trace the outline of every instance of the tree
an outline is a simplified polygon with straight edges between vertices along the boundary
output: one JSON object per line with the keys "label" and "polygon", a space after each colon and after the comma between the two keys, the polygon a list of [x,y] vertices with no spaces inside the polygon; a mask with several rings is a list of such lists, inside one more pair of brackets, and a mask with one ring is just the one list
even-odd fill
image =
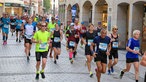
{"label": "tree", "polygon": [[51,0],[44,0],[43,5],[44,3],[45,11],[46,12],[48,12],[50,8],[50,4],[51,6],[50,1]]}

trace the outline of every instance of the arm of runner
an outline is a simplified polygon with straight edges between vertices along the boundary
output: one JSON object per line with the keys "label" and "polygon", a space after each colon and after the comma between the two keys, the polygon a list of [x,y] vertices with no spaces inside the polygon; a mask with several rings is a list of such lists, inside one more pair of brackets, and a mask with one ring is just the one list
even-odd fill
{"label": "arm of runner", "polygon": [[33,37],[32,40],[33,43],[39,43],[40,45],[41,41],[39,40],[37,40],[37,32],[36,32]]}
{"label": "arm of runner", "polygon": [[93,51],[93,46],[95,46],[94,42],[93,44],[92,42],[90,46],[91,54],[93,54],[93,57],[96,57],[97,52],[96,54],[94,50]]}
{"label": "arm of runner", "polygon": [[146,50],[145,52],[140,63],[142,66],[146,66]]}
{"label": "arm of runner", "polygon": [[60,31],[61,36],[60,41],[61,42],[63,38],[63,33],[64,32]]}
{"label": "arm of runner", "polygon": [[86,33],[84,33],[82,38],[80,39],[82,40],[84,45],[86,45],[87,44],[85,40],[86,37]]}
{"label": "arm of runner", "polygon": [[133,40],[129,39],[126,47],[126,50],[135,54],[138,54],[140,52],[138,51],[137,51],[130,49],[131,41]]}
{"label": "arm of runner", "polygon": [[106,53],[108,57],[110,55],[111,47],[111,43],[109,43],[108,46],[107,52]]}

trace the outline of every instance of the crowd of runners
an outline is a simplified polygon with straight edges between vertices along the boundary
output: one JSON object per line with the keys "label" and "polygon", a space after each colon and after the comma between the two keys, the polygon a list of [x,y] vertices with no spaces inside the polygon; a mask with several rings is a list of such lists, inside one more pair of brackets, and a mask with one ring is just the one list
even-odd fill
{"label": "crowd of runners", "polygon": [[[3,15],[0,20],[0,26],[2,31],[2,35],[3,45],[7,45],[8,36],[9,30],[11,31],[12,35],[12,37],[16,30],[16,42],[20,42],[24,39],[24,43],[26,58],[29,63],[30,58],[28,57],[32,54],[30,52],[32,43],[36,44],[35,50],[36,62],[36,75],[35,79],[38,80],[39,78],[39,74],[41,74],[42,78],[45,78],[45,73],[44,75],[48,55],[49,53],[49,57],[54,59],[54,64],[57,64],[57,60],[59,59],[59,55],[61,54],[61,42],[64,38],[66,41],[66,50],[68,51],[68,55],[69,61],[72,65],[75,60],[73,59],[76,58],[77,54],[78,44],[82,48],[84,44],[85,48],[86,63],[89,74],[89,75],[92,79],[93,76],[93,70],[91,70],[92,64],[91,66],[91,62],[93,61],[93,59],[96,64],[97,67],[95,69],[97,78],[97,82],[100,82],[101,74],[106,73],[106,69],[108,69],[107,73],[110,75],[112,74],[110,73],[114,73],[114,67],[118,62],[119,57],[118,56],[118,50],[120,43],[119,39],[118,28],[116,25],[112,27],[112,33],[107,34],[107,29],[102,27],[102,23],[98,21],[98,25],[97,27],[92,24],[87,25],[86,27],[84,22],[79,23],[79,18],[75,18],[74,22],[72,22],[68,21],[64,28],[62,28],[62,24],[58,18],[59,17],[52,17],[50,21],[48,20],[46,16],[41,16],[41,18],[36,15],[37,16],[28,16],[26,15],[21,17],[21,16],[16,15],[12,17],[10,17],[7,13],[3,13]],[[143,56],[140,52],[140,43],[139,39],[140,35],[140,31],[139,30],[135,30],[133,31],[133,35],[128,41],[126,47],[127,52],[126,55],[126,68],[121,71],[119,76],[122,80],[124,73],[129,71],[133,63],[135,70],[135,82],[138,82],[139,78],[139,61],[141,65],[146,66],[146,51]],[[142,60],[139,60],[139,54],[141,57],[142,55]],[[146,74],[145,77],[145,81],[143,82],[146,82]],[[42,65],[41,69],[40,71],[40,65]]]}

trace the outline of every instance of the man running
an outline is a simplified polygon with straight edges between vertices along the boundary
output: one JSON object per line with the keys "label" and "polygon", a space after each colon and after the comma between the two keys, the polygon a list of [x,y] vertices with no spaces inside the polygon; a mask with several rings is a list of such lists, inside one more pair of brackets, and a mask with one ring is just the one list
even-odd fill
{"label": "man running", "polygon": [[[90,47],[91,51],[91,52],[95,58],[96,66],[97,64],[96,74],[98,82],[100,82],[101,74],[101,73],[105,73],[106,72],[107,60],[107,56],[111,55],[110,54],[111,44],[110,43],[110,39],[107,35],[106,37],[107,33],[108,32],[104,29],[101,30],[101,35],[100,36],[96,36],[93,41],[93,42]],[[93,47],[95,44],[97,48],[96,49],[96,53],[93,49]]]}
{"label": "man running", "polygon": [[130,69],[132,64],[134,65],[135,71],[135,82],[138,82],[139,78],[139,59],[138,55],[141,55],[140,50],[140,43],[139,39],[140,35],[140,31],[138,30],[134,30],[133,33],[133,37],[129,39],[127,44],[126,51],[127,49],[126,58],[126,69],[124,69],[121,71],[120,78],[122,79],[123,76],[125,72],[129,72]]}
{"label": "man running", "polygon": [[74,59],[77,54],[77,50],[76,52],[80,38],[79,34],[80,36],[80,30],[79,19],[77,18],[75,18],[75,21],[74,28],[77,33],[75,37],[76,41],[75,50],[73,54]]}
{"label": "man running", "polygon": [[52,48],[53,46],[54,54],[54,63],[56,64],[57,63],[56,59],[58,59],[61,52],[61,42],[63,38],[63,33],[60,29],[58,24],[55,25],[55,30],[52,32],[51,37],[53,34]]}
{"label": "man running", "polygon": [[75,36],[77,33],[75,29],[74,28],[74,23],[71,23],[70,26],[70,31],[69,29],[66,33],[66,39],[68,44],[69,54],[69,59],[72,65],[73,63],[73,54],[75,51],[75,46],[77,45],[76,42],[76,38],[75,37],[77,36]]}
{"label": "man running", "polygon": [[[118,40],[119,35],[117,34],[118,30],[117,26],[113,26],[112,31],[112,32],[109,36],[111,39],[111,49],[109,58],[108,71],[108,75],[110,75],[112,71],[112,74],[114,72],[114,68],[113,68],[118,62],[118,52],[119,38]],[[114,62],[112,62],[112,58],[114,58]]]}
{"label": "man running", "polygon": [[[18,39],[20,43],[21,42],[22,30],[21,28],[23,23],[20,16],[19,15],[16,21],[16,42],[18,42]],[[19,38],[18,37],[19,34]]]}
{"label": "man running", "polygon": [[[87,30],[84,24],[86,23],[82,22],[81,23],[80,35],[80,38],[82,38],[84,34],[85,34]],[[81,39],[80,44],[81,44],[80,47],[83,48],[83,41]]]}
{"label": "man running", "polygon": [[[39,79],[39,75],[40,73],[43,79],[45,78],[44,70],[46,66],[48,51],[48,46],[50,35],[50,34],[47,30],[46,32],[47,24],[46,23],[42,23],[41,26],[40,30],[35,33],[32,40],[33,43],[36,43],[35,53],[36,57],[36,62],[37,60],[36,67],[36,75],[35,79],[38,80]],[[40,72],[39,68],[40,70],[41,61],[41,57],[42,59],[42,69]]]}
{"label": "man running", "polygon": [[7,43],[9,30],[10,18],[9,18],[7,13],[6,12],[5,17],[2,18],[2,27],[3,39],[3,45],[6,45]]}
{"label": "man running", "polygon": [[[55,19],[53,16],[51,19],[52,21],[49,23],[47,27],[48,27],[48,31],[51,32],[53,32],[55,29],[55,24],[56,26]],[[50,50],[50,54],[49,57],[52,58],[53,58],[52,53],[53,48],[52,47],[52,42],[51,41],[49,45],[49,49],[48,53]],[[51,40],[53,41],[53,36],[51,36]]]}
{"label": "man running", "polygon": [[29,18],[28,21],[28,23],[24,25],[24,34],[25,38],[24,38],[25,52],[27,57],[27,61],[31,60],[29,59],[31,47],[32,43],[31,39],[32,39],[34,32],[35,34],[36,29],[34,25],[32,23],[32,18]]}
{"label": "man running", "polygon": [[[90,50],[90,46],[93,41],[94,37],[95,39],[96,34],[94,30],[94,28],[93,24],[90,24],[88,28],[90,29],[82,35],[84,36],[81,38],[81,39],[85,45],[85,53],[87,61],[86,62],[87,64],[90,77],[94,76],[93,75],[92,71],[91,70],[91,62],[93,58],[93,55]],[[84,39],[85,39],[85,40],[84,41]]]}

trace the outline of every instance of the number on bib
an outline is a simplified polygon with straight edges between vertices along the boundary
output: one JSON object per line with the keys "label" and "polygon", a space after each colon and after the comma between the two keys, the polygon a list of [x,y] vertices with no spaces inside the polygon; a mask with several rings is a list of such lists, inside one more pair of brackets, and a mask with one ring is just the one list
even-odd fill
{"label": "number on bib", "polygon": [[75,42],[71,41],[69,43],[70,46],[74,47],[75,46]]}
{"label": "number on bib", "polygon": [[91,40],[88,40],[88,46],[90,46],[93,41],[94,40],[89,39]]}
{"label": "number on bib", "polygon": [[47,48],[47,43],[45,42],[46,43],[41,43],[39,49],[44,50]]}
{"label": "number on bib", "polygon": [[118,48],[118,42],[113,42],[112,47],[114,48]]}
{"label": "number on bib", "polygon": [[58,37],[54,37],[54,42],[59,42],[60,40],[60,38]]}
{"label": "number on bib", "polygon": [[105,43],[100,43],[99,45],[99,49],[103,51],[106,51],[107,49],[107,44]]}

